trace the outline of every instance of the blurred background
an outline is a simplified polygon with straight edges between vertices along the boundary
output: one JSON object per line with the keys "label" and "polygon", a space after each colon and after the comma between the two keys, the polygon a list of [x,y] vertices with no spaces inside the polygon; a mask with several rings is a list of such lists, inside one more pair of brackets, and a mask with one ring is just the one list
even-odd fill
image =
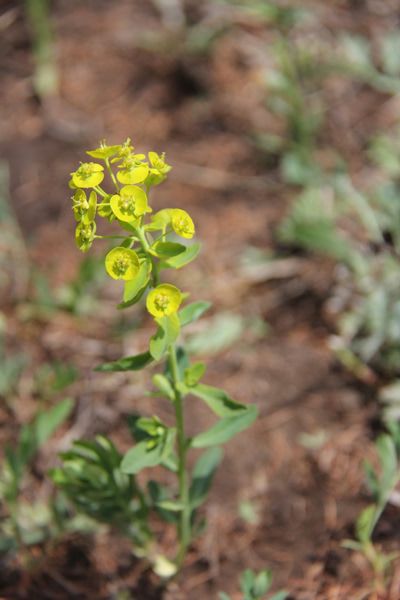
{"label": "blurred background", "polygon": [[[38,452],[27,454],[17,493],[29,553],[38,559],[35,569],[27,569],[9,522],[17,499],[0,486],[2,570],[0,592],[5,598],[216,598],[219,590],[237,593],[237,574],[244,567],[272,569],[277,587],[286,586],[294,599],[369,598],[375,577],[367,560],[342,548],[342,540],[354,536],[354,522],[371,497],[364,483],[363,459],[377,461],[374,438],[388,424],[398,421],[400,406],[400,10],[397,0],[203,0],[52,0],[1,1],[0,15],[0,440],[14,452],[21,446],[21,434],[43,414],[60,406]],[[193,548],[182,582],[161,589],[156,579],[133,560],[128,547],[109,532],[82,521],[56,496],[45,473],[74,439],[105,433],[123,452],[131,445],[123,420],[133,408],[149,415],[159,411],[159,401],[145,396],[149,375],[102,374],[92,372],[97,363],[142,351],[152,330],[151,320],[137,307],[122,313],[115,309],[121,289],[105,275],[102,259],[107,245],[83,255],[76,249],[68,176],[102,138],[115,145],[130,137],[137,151],[165,151],[173,168],[166,183],[154,191],[154,208],[181,207],[192,214],[203,249],[199,260],[176,275],[176,282],[196,299],[212,300],[213,311],[187,333],[190,352],[208,361],[208,381],[226,388],[238,400],[257,403],[261,415],[255,426],[230,444],[206,511],[209,527]],[[398,550],[399,505],[392,501],[376,528],[374,541],[386,551]],[[399,567],[395,561],[385,586],[387,598],[399,598]],[[193,404],[190,423],[206,424],[209,415]],[[173,542],[167,531],[161,541],[167,550]],[[69,521],[54,526],[54,513]],[[10,469],[6,452],[2,469]]]}

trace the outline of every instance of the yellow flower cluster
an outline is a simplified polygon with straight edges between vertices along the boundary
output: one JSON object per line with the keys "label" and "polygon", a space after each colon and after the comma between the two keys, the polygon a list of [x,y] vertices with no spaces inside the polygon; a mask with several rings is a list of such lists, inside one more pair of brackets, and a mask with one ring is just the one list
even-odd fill
{"label": "yellow flower cluster", "polygon": [[[170,234],[188,240],[194,236],[195,228],[192,218],[185,210],[178,208],[161,209],[146,221],[146,215],[152,212],[148,199],[150,189],[165,180],[171,168],[166,161],[165,155],[151,151],[147,154],[137,153],[129,138],[123,144],[109,146],[103,140],[97,148],[86,152],[94,161],[82,163],[71,175],[69,185],[74,191],[72,198],[72,207],[77,224],[75,236],[77,247],[86,252],[96,238],[124,238],[121,243],[109,251],[105,259],[105,269],[112,278],[126,282],[124,302],[133,303],[149,288],[146,305],[151,315],[157,319],[175,314],[179,309],[183,296],[179,289],[170,284],[158,284],[159,271],[164,268],[179,268],[194,258],[197,252],[190,252],[190,248],[169,239]],[[96,229],[96,217],[104,218],[110,223],[116,222],[123,230],[124,235],[98,235]],[[111,193],[104,184],[108,182],[112,187]]]}

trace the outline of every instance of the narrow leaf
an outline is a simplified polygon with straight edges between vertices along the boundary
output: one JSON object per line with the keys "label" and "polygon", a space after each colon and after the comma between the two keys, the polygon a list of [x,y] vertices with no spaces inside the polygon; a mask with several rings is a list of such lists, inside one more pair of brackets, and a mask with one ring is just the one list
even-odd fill
{"label": "narrow leaf", "polygon": [[140,266],[139,271],[136,277],[132,280],[126,282],[124,288],[123,299],[123,303],[120,304],[119,307],[127,307],[134,303],[139,293],[146,288],[150,278],[151,270],[151,263],[148,261],[143,261]]}
{"label": "narrow leaf", "polygon": [[128,474],[135,474],[145,468],[157,466],[159,464],[168,459],[168,458],[172,452],[176,432],[174,428],[167,431],[165,438],[158,440],[156,447],[149,446],[149,439],[141,441],[128,451],[123,458],[121,464],[121,471]]}
{"label": "narrow leaf", "polygon": [[197,362],[185,369],[184,376],[184,380],[186,385],[190,387],[196,386],[204,375],[206,368],[205,364],[201,362]]}
{"label": "narrow leaf", "polygon": [[218,466],[222,459],[223,453],[220,447],[212,447],[202,454],[196,464],[193,470],[192,481],[189,494],[190,502],[192,509],[196,508],[202,504],[206,497],[211,486],[213,477]]}
{"label": "narrow leaf", "polygon": [[206,301],[198,301],[190,304],[184,307],[178,314],[180,322],[182,327],[191,323],[197,320],[211,307],[211,303]]}
{"label": "narrow leaf", "polygon": [[116,361],[111,362],[102,364],[95,368],[95,371],[106,372],[133,371],[139,370],[143,368],[153,361],[153,358],[148,350],[146,352],[136,355],[122,358]]}
{"label": "narrow leaf", "polygon": [[376,512],[376,505],[372,504],[362,511],[356,522],[356,535],[358,540],[363,543],[368,542],[371,538],[375,524]]}
{"label": "narrow leaf", "polygon": [[180,331],[180,325],[179,320],[176,314],[171,314],[173,315],[163,317],[159,319],[157,319],[158,327],[156,334],[151,338],[150,345],[150,353],[155,360],[160,360],[164,355],[170,345],[176,341]]}
{"label": "narrow leaf", "polygon": [[69,416],[73,408],[74,403],[71,399],[66,398],[53,407],[51,409],[41,413],[35,418],[35,425],[36,441],[39,448]]}
{"label": "narrow leaf", "polygon": [[178,269],[186,265],[192,261],[196,258],[200,251],[200,243],[194,243],[193,245],[186,247],[184,251],[180,253],[176,256],[163,260],[163,266],[169,267],[173,268]]}
{"label": "narrow leaf", "polygon": [[162,259],[168,259],[176,257],[186,251],[187,247],[182,244],[173,242],[157,242],[151,249],[151,253]]}
{"label": "narrow leaf", "polygon": [[135,474],[145,468],[156,466],[161,463],[162,449],[158,444],[157,446],[149,449],[147,440],[138,443],[125,454],[121,463],[121,471],[128,474]]}
{"label": "narrow leaf", "polygon": [[190,388],[190,393],[203,400],[216,415],[220,417],[232,417],[240,411],[246,411],[247,407],[244,405],[237,402],[228,396],[228,394],[223,390],[215,387],[202,384],[198,384]]}
{"label": "narrow leaf", "polygon": [[285,600],[288,598],[289,594],[290,593],[284,590],[282,590],[278,592],[271,597],[270,600]]}
{"label": "narrow leaf", "polygon": [[230,440],[233,436],[242,431],[251,425],[257,417],[258,411],[257,407],[251,405],[245,410],[241,411],[239,415],[232,417],[223,418],[208,430],[199,434],[193,438],[191,443],[192,447],[199,448],[222,444]]}
{"label": "narrow leaf", "polygon": [[164,500],[157,503],[156,506],[161,509],[174,512],[179,512],[183,510],[185,505],[181,502],[170,500]]}
{"label": "narrow leaf", "polygon": [[158,389],[162,394],[172,401],[176,400],[175,399],[175,395],[174,390],[168,378],[161,374],[156,374],[153,378],[153,383]]}
{"label": "narrow leaf", "polygon": [[382,475],[379,487],[379,490],[381,501],[386,502],[388,495],[395,484],[398,476],[397,473],[397,458],[395,445],[390,435],[384,434],[378,437],[376,444],[378,451],[382,469]]}

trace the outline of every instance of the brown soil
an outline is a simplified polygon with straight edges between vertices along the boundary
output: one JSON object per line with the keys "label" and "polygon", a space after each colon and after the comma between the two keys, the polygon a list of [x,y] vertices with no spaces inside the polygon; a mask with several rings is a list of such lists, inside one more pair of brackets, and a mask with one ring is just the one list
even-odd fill
{"label": "brown soil", "polygon": [[[155,193],[155,205],[188,207],[198,226],[198,237],[204,242],[203,253],[194,267],[178,273],[176,280],[196,298],[211,299],[215,313],[225,310],[267,321],[270,332],[262,337],[247,330],[240,341],[210,361],[207,382],[222,386],[241,401],[257,403],[261,414],[255,425],[230,443],[204,512],[209,525],[204,535],[195,542],[179,579],[165,586],[131,555],[128,544],[110,532],[90,537],[77,534],[57,541],[52,547],[33,549],[38,566],[29,572],[16,562],[2,564],[0,595],[6,599],[101,599],[129,597],[144,600],[216,599],[222,589],[238,599],[238,576],[244,567],[273,569],[275,590],[285,586],[292,600],[379,599],[373,591],[373,574],[361,557],[342,548],[342,540],[353,536],[354,520],[369,500],[363,481],[362,460],[374,457],[373,438],[378,412],[374,390],[353,379],[337,364],[326,343],[332,327],[325,322],[323,305],[332,283],[332,264],[299,255],[290,276],[255,282],[239,266],[248,245],[275,251],[274,231],[291,199],[274,168],[266,167],[250,136],[254,131],[270,131],[277,126],[265,106],[258,65],[249,41],[259,44],[269,37],[268,30],[250,20],[219,38],[208,55],[179,54],[184,41],[177,39],[173,50],[159,54],[139,47],[143,31],[160,31],[160,18],[150,2],[123,0],[119,2],[59,0],[53,6],[57,59],[61,76],[59,96],[41,102],[32,91],[32,59],[28,30],[20,4],[3,1],[1,17],[0,153],[10,166],[12,205],[27,244],[31,268],[44,270],[53,289],[74,276],[81,257],[73,245],[73,225],[66,180],[85,150],[104,137],[115,144],[129,135],[139,149],[166,150],[174,169],[169,180]],[[62,312],[26,317],[27,300],[15,300],[15,282],[4,291],[3,300],[12,352],[23,349],[33,357],[27,375],[44,361],[63,360],[78,367],[81,378],[71,391],[78,402],[73,418],[55,442],[50,443],[36,465],[27,498],[49,492],[44,473],[55,461],[57,452],[75,437],[89,437],[98,432],[108,433],[122,450],[130,444],[123,417],[132,409],[169,416],[168,408],[144,396],[148,376],[120,377],[91,372],[95,364],[144,347],[152,327],[149,321],[137,332],[133,324],[144,315],[134,309],[124,319],[124,336],[116,333],[114,308],[118,291],[106,281],[90,319],[75,317]],[[333,86],[334,104],[344,97],[350,99],[334,117],[349,131],[348,140],[335,140],[357,169],[356,152],[368,137],[362,125],[367,122],[369,130],[391,120],[385,97],[364,89],[361,103],[354,102],[354,88]],[[350,27],[355,15],[364,31],[385,26],[389,16],[369,13],[364,2],[335,2],[330,10],[314,4],[330,27]],[[398,548],[398,513],[390,507],[379,524],[376,539],[386,550]],[[18,393],[13,410],[20,424],[34,413],[37,401],[29,388]],[[6,409],[1,415],[1,442],[13,440],[17,426]],[[188,422],[201,426],[208,423],[208,413],[193,402],[188,407]],[[395,564],[385,598],[400,599],[400,566]],[[249,500],[256,509],[257,522],[251,525],[239,517],[238,505]],[[162,545],[168,552],[174,542],[171,530],[160,531]],[[331,121],[325,135],[337,138],[337,125]],[[194,19],[197,3],[190,3]]]}

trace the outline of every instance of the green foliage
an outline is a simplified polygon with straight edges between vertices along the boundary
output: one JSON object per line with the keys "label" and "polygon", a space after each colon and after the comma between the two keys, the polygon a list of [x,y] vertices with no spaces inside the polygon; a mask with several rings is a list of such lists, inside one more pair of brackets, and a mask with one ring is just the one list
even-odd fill
{"label": "green foliage", "polygon": [[142,369],[153,361],[153,358],[148,350],[140,354],[133,356],[129,357],[125,357],[118,360],[100,365],[95,369],[96,371],[105,372],[137,371]]}
{"label": "green foliage", "polygon": [[[398,50],[400,42],[399,34],[397,30],[393,30],[391,33],[385,32],[385,36],[378,40],[378,53],[373,53],[371,43],[364,37],[357,35],[343,35],[341,40],[339,60],[340,68],[344,74],[358,79],[368,84],[382,92],[395,94],[399,92],[400,86],[398,77],[400,68],[398,56]],[[374,62],[373,54],[377,54],[378,67]]]}
{"label": "green foliage", "polygon": [[199,319],[210,307],[211,303],[203,301],[198,301],[190,304],[181,309],[178,314],[181,326],[183,327],[192,323]]}
{"label": "green foliage", "polygon": [[203,453],[198,460],[195,465],[192,472],[192,480],[189,492],[189,499],[192,509],[199,507],[205,500],[209,491],[215,473],[222,459],[223,455],[221,448],[217,447],[212,447]]}
{"label": "green foliage", "polygon": [[121,469],[124,473],[135,474],[146,468],[153,467],[164,463],[168,464],[171,460],[174,460],[174,445],[176,434],[175,428],[169,428],[154,416],[152,419],[138,419],[136,426],[142,435],[140,435],[138,443],[129,450],[125,455],[121,464]]}
{"label": "green foliage", "polygon": [[76,441],[70,451],[60,454],[64,465],[51,471],[51,476],[54,482],[64,493],[73,504],[75,508],[91,518],[118,528],[131,538],[137,544],[144,545],[149,536],[145,526],[146,522],[147,506],[137,487],[134,477],[123,472],[121,468],[122,455],[118,452],[111,440],[103,436],[97,436],[94,441]]}
{"label": "green foliage", "polygon": [[[344,293],[338,285],[337,294],[341,296],[346,294],[350,299],[339,319],[339,339],[335,342],[339,349],[338,356],[351,365],[348,352],[358,360],[390,375],[398,373],[400,362],[400,330],[399,326],[400,304],[398,298],[398,280],[400,273],[400,208],[397,182],[385,179],[375,188],[366,193],[356,190],[346,175],[327,177],[323,188],[308,187],[301,193],[291,212],[280,227],[279,235],[285,243],[328,256],[345,267],[349,277],[343,280],[349,289]],[[354,223],[358,226],[358,239],[351,234]],[[388,175],[392,168],[385,163],[384,172]],[[385,160],[379,155],[379,163]]]}
{"label": "green foliage", "polygon": [[4,345],[0,337],[0,358],[2,367],[0,373],[0,396],[6,399],[14,392],[18,383],[27,361],[26,356],[22,353],[17,353],[10,356],[7,356]]}
{"label": "green foliage", "polygon": [[50,11],[49,0],[25,0],[26,6],[26,12],[32,32],[35,63],[34,84],[35,90],[39,97],[43,99],[47,96],[53,95],[57,93],[58,85],[58,74],[55,62],[50,19]]}
{"label": "green foliage", "polygon": [[[174,426],[168,425],[156,416],[129,415],[128,424],[134,440],[133,446],[122,456],[108,438],[99,436],[93,441],[76,441],[70,451],[61,454],[62,466],[52,471],[52,478],[79,511],[92,518],[116,527],[133,540],[136,551],[150,560],[156,573],[168,578],[180,568],[191,541],[200,528],[198,510],[205,500],[222,456],[219,446],[250,425],[258,415],[255,405],[244,405],[232,399],[222,390],[200,383],[206,371],[205,363],[196,362],[191,364],[184,346],[176,346],[184,328],[200,318],[210,306],[209,302],[197,301],[180,308],[187,296],[171,283],[160,283],[160,275],[164,270],[179,269],[189,264],[197,255],[201,246],[197,243],[177,243],[176,235],[186,242],[194,236],[195,226],[189,214],[180,208],[165,208],[153,215],[148,199],[149,190],[163,181],[171,168],[163,156],[149,151],[148,156],[136,154],[129,139],[121,145],[109,146],[103,141],[98,148],[87,153],[98,162],[83,163],[71,174],[72,208],[77,225],[76,241],[78,248],[86,253],[94,243],[104,238],[118,240],[105,257],[105,270],[112,279],[121,280],[124,287],[120,308],[128,308],[144,299],[147,310],[153,319],[156,329],[149,341],[148,349],[138,354],[100,365],[95,370],[103,372],[135,372],[154,363],[163,363],[163,372],[154,373],[152,380],[157,391],[154,395],[163,397],[172,405],[175,415]],[[152,511],[176,527],[179,546],[174,563],[156,552],[150,542],[152,535],[149,520]],[[189,394],[205,403],[219,419],[211,428],[190,438],[185,433],[185,400]],[[151,479],[145,490],[136,478],[137,474],[157,467],[167,469],[177,477],[177,489],[168,488]],[[187,468],[187,455],[191,448],[208,448],[198,459],[191,474]],[[101,219],[121,227],[118,234],[101,235]],[[107,180],[115,188],[111,191],[102,187]]]}
{"label": "green foliage", "polygon": [[[272,572],[269,570],[262,570],[257,573],[250,569],[245,569],[240,576],[240,588],[243,595],[242,600],[265,600],[268,592],[272,584]],[[272,595],[268,596],[269,600],[284,600],[288,597],[288,593],[283,590]],[[229,595],[223,592],[220,592],[219,597],[220,600],[231,600]]]}
{"label": "green foliage", "polygon": [[213,426],[209,429],[195,436],[192,440],[191,445],[196,448],[201,448],[225,443],[237,434],[249,427],[254,422],[257,417],[258,412],[255,406],[249,406],[249,407],[240,412],[237,416],[227,417],[220,420]]}
{"label": "green foliage", "polygon": [[28,470],[40,449],[69,416],[73,407],[73,402],[69,399],[65,399],[47,410],[39,411],[31,422],[20,429],[16,443],[12,446],[6,446],[4,450],[4,460],[0,468],[0,499],[5,516],[0,527],[0,552],[15,552],[22,549],[27,545],[39,543],[52,535],[51,511],[39,502],[34,503],[28,508],[21,495],[23,483]]}
{"label": "green foliage", "polygon": [[376,526],[392,494],[400,480],[400,428],[398,422],[388,422],[389,433],[381,434],[376,441],[376,448],[379,461],[379,469],[375,470],[369,462],[364,462],[366,480],[373,502],[362,511],[357,520],[355,528],[356,540],[345,540],[343,545],[348,548],[363,553],[373,568],[375,575],[378,579],[383,579],[393,559],[398,557],[398,553],[386,554],[380,551],[373,543],[373,534]]}

